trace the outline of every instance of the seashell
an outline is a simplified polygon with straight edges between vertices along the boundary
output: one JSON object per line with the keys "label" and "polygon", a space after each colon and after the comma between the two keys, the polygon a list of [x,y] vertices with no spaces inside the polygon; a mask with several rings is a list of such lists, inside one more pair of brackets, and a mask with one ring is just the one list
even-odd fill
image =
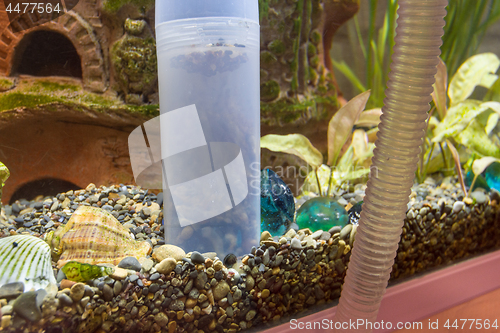
{"label": "seashell", "polygon": [[152,249],[150,244],[147,241],[137,242],[126,228],[122,226],[118,220],[108,212],[100,208],[88,206],[80,206],[72,215],[66,225],[61,226],[54,232],[47,235],[46,240],[52,248],[52,253],[55,260],[57,260],[57,267],[60,268],[70,261],[74,261],[91,264],[108,263],[116,265],[125,257],[132,256],[138,259],[145,256],[150,253]]}
{"label": "seashell", "polygon": [[209,302],[211,306],[215,305],[215,302],[213,293],[211,289],[208,289],[207,293],[207,297]]}
{"label": "seashell", "polygon": [[61,269],[65,274],[68,280],[79,282],[83,282],[91,280],[99,277],[103,277],[112,274],[115,270],[111,267],[100,266],[77,262],[75,261],[68,261]]}
{"label": "seashell", "polygon": [[25,292],[32,289],[36,290],[45,288],[51,283],[55,285],[56,281],[54,275],[51,264],[51,252],[50,248],[46,242],[39,238],[27,235],[16,235],[0,239],[0,286],[12,282],[23,282],[25,287]]}

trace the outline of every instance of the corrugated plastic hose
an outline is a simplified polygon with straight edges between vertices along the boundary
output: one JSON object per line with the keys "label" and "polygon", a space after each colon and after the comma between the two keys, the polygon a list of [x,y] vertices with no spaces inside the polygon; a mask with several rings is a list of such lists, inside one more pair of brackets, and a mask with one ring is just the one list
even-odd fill
{"label": "corrugated plastic hose", "polygon": [[379,307],[387,286],[399,242],[410,193],[414,178],[427,119],[442,37],[447,0],[399,0],[399,7],[394,51],[381,121],[369,179],[354,246],[335,319],[336,327],[343,327],[337,331],[371,332],[370,325],[358,326],[353,331],[348,322],[376,322]]}

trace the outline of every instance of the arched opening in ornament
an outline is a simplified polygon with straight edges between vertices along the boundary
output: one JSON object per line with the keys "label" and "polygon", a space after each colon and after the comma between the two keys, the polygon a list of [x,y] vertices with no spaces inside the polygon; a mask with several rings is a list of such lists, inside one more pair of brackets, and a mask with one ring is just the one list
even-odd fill
{"label": "arched opening in ornament", "polygon": [[16,48],[15,53],[12,74],[23,74],[35,76],[61,76],[82,78],[82,69],[80,57],[71,41],[61,33],[47,30],[38,30],[25,35]]}
{"label": "arched opening in ornament", "polygon": [[17,200],[24,199],[28,200],[32,200],[41,195],[44,196],[54,196],[59,193],[63,193],[72,190],[76,190],[82,188],[71,182],[65,180],[54,178],[44,178],[42,179],[34,180],[21,185],[13,194],[10,199],[9,204],[13,204]]}

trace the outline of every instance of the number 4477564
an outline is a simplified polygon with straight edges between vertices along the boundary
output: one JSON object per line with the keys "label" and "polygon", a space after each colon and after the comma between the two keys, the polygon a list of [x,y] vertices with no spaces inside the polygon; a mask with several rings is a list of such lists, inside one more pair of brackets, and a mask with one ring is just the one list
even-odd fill
{"label": "number 4477564", "polygon": [[9,3],[6,9],[6,12],[10,13],[14,12],[19,13],[26,13],[28,12],[35,13],[35,11],[40,14],[46,13],[50,13],[55,12],[60,13],[62,10],[59,3],[56,3],[54,7],[51,3],[17,3],[13,9],[12,7],[12,3]]}
{"label": "number 4477564", "polygon": [[468,329],[472,330],[474,329],[479,330],[484,329],[488,330],[489,329],[498,329],[497,318],[492,322],[488,319],[455,319],[451,324],[449,319],[445,322],[444,327],[448,329]]}

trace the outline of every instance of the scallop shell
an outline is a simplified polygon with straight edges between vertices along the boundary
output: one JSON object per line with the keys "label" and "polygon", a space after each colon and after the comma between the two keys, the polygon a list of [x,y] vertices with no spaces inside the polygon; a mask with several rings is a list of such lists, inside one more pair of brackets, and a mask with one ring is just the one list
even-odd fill
{"label": "scallop shell", "polygon": [[58,269],[70,261],[93,264],[106,263],[110,263],[116,265],[124,258],[130,256],[138,258],[144,257],[151,252],[151,246],[147,241],[139,242],[135,241],[129,231],[124,227],[120,223],[113,215],[103,209],[89,206],[80,206],[72,215],[67,224],[58,228],[53,235],[49,235],[46,240],[51,246],[53,254],[56,258],[60,255],[57,262]]}
{"label": "scallop shell", "polygon": [[25,292],[32,289],[36,290],[46,288],[51,283],[55,285],[56,281],[54,275],[51,264],[51,250],[47,243],[41,239],[36,237],[25,235],[16,235],[0,239],[0,286],[12,282],[23,282],[25,287]]}

